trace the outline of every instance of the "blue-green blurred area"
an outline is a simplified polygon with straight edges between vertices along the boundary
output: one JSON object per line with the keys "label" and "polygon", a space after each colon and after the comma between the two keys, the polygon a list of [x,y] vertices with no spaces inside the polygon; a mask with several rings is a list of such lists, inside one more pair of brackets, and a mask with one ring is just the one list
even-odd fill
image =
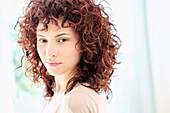
{"label": "blue-green blurred area", "polygon": [[3,88],[1,97],[3,101],[1,105],[5,105],[4,106],[2,111],[6,113],[36,113],[39,111],[42,104],[42,91],[41,87],[37,88],[39,84],[35,84],[29,79],[25,76],[25,71],[24,67],[20,68],[16,70],[14,69],[21,65],[22,50],[20,48],[17,43],[17,38],[19,26],[15,26],[17,22],[19,16],[21,16],[23,12],[23,7],[25,6],[26,2],[27,1],[21,0],[9,0],[7,1],[3,1],[3,2],[0,6],[1,6],[0,13],[0,25],[1,45],[0,51],[1,53],[1,57],[0,57],[2,61],[0,66],[2,70],[3,74],[0,74],[3,76],[1,80],[1,87]]}
{"label": "blue-green blurred area", "polygon": [[[106,10],[109,14],[116,25],[118,35],[122,41],[122,45],[118,56],[121,64],[117,66],[116,75],[118,76],[112,78],[111,88],[113,92],[112,100],[109,104],[109,113],[170,113],[170,75],[169,67],[170,63],[169,59],[170,57],[170,0],[107,0],[110,4],[110,6],[104,2],[105,5],[111,7],[112,11],[108,7]],[[18,17],[23,15],[24,7],[28,1],[26,0],[13,0],[3,1],[1,0],[0,7],[0,70],[1,74],[0,83],[0,104],[2,105],[1,110],[6,113],[40,113],[41,107],[43,100],[42,93],[43,95],[43,87],[36,84],[32,83],[30,79],[25,76],[25,71],[24,67],[20,68],[15,71],[15,68],[21,65],[22,50],[20,48],[17,43],[17,38],[19,26],[14,29],[17,22]],[[98,3],[101,0],[97,0]]]}

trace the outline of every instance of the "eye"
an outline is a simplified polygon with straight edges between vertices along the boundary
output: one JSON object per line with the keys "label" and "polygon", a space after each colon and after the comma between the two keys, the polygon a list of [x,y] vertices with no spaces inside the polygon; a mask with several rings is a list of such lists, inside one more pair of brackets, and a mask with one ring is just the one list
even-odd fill
{"label": "eye", "polygon": [[39,39],[40,44],[41,43],[44,43],[48,41],[45,39]]}
{"label": "eye", "polygon": [[62,38],[61,40],[60,38],[58,42],[64,42],[68,41],[68,39]]}

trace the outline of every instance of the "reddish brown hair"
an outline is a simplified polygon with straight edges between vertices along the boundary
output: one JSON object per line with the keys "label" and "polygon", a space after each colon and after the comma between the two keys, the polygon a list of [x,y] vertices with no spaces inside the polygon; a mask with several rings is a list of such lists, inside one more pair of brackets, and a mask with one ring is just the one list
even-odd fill
{"label": "reddish brown hair", "polygon": [[107,99],[111,90],[109,86],[111,82],[111,76],[113,75],[115,68],[115,64],[118,64],[116,57],[118,53],[118,49],[120,48],[120,40],[118,36],[114,34],[116,30],[113,23],[110,22],[108,14],[104,11],[104,7],[100,3],[96,4],[93,0],[31,0],[25,10],[24,16],[18,18],[18,23],[20,27],[18,42],[24,52],[24,54],[21,60],[21,64],[23,58],[26,57],[26,63],[25,61],[26,71],[26,76],[32,78],[33,82],[38,83],[42,80],[45,85],[45,97],[52,97],[54,93],[53,91],[55,87],[54,77],[48,74],[47,70],[43,64],[38,54],[37,50],[36,29],[38,25],[40,20],[43,20],[43,22],[45,29],[48,29],[48,23],[53,19],[57,25],[57,20],[59,17],[63,17],[62,27],[64,27],[64,23],[67,21],[70,27],[73,27],[80,37],[79,42],[81,46],[81,55],[82,53],[81,59],[77,66],[77,72],[73,78],[67,83],[66,93],[72,90],[73,87],[78,83],[82,84],[83,83],[88,83],[91,85],[86,86],[98,92],[102,89],[107,93]]}

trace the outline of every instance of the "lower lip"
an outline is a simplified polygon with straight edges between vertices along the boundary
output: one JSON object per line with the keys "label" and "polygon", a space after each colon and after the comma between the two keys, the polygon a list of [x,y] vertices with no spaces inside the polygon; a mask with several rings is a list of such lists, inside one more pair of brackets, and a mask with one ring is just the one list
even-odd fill
{"label": "lower lip", "polygon": [[55,67],[61,64],[62,63],[47,63],[47,65],[51,67]]}

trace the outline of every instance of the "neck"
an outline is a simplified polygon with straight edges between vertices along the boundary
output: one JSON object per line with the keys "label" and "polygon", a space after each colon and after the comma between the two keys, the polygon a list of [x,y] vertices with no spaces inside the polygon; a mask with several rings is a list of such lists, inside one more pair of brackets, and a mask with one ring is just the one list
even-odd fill
{"label": "neck", "polygon": [[66,86],[68,82],[74,75],[74,73],[72,72],[68,73],[65,73],[61,75],[55,75],[55,81],[56,89],[55,87],[56,91],[55,89],[55,94],[61,94],[65,92],[66,90]]}

